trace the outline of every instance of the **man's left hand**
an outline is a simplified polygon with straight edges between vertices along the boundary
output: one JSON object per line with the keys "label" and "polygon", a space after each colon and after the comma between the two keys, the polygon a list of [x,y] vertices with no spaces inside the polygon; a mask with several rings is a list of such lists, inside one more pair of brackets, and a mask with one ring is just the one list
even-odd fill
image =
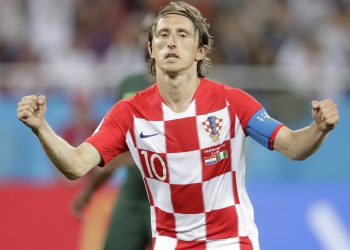
{"label": "man's left hand", "polygon": [[323,132],[328,132],[333,129],[334,129],[339,120],[339,116],[337,106],[331,99],[324,99],[326,100],[318,101],[315,100],[311,102],[312,108],[312,116],[319,129]]}

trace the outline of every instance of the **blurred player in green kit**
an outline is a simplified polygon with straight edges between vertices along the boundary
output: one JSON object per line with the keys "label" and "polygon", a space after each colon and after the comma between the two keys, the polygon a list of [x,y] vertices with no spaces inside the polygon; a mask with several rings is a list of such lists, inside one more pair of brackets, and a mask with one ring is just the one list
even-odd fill
{"label": "blurred player in green kit", "polygon": [[[131,156],[128,152],[119,156],[113,160],[99,172],[92,176],[92,178],[80,193],[73,203],[73,212],[77,217],[81,217],[82,211],[88,204],[94,192],[111,177],[115,169],[121,166],[128,165],[126,179],[121,189],[112,214],[104,245],[104,250],[143,250],[147,248],[151,248],[152,242],[150,218],[150,212],[148,200],[141,173],[132,160]],[[120,85],[117,99],[119,100],[130,96],[148,87],[152,83],[149,72],[139,74],[130,76],[123,80]],[[147,45],[147,39],[148,31],[154,20],[154,16],[150,14],[144,18],[142,25],[142,31],[140,34],[140,42],[143,46]],[[145,58],[147,62],[149,58],[149,54],[145,46]]]}

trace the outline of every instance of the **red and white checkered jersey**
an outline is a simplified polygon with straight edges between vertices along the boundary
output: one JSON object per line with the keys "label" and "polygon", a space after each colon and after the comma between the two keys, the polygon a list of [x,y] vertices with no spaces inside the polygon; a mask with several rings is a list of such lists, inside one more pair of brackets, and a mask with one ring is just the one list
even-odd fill
{"label": "red and white checkered jersey", "polygon": [[154,249],[159,250],[184,249],[216,249],[244,250],[259,249],[257,228],[254,222],[253,209],[245,188],[245,128],[251,116],[262,107],[254,98],[241,90],[211,81],[203,77],[197,89],[192,102],[185,112],[177,113],[172,111],[161,98],[156,83],[128,99],[124,99],[113,106],[92,136],[86,140],[99,151],[103,160],[102,166],[120,153],[129,150],[142,173],[151,206],[151,219]]}

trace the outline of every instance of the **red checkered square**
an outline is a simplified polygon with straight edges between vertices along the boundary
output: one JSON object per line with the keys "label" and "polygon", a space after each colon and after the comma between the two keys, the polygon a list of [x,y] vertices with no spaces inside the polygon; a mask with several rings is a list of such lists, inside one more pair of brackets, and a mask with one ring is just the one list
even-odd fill
{"label": "red checkered square", "polygon": [[[135,96],[128,98],[128,103],[132,103],[133,107],[132,112],[134,112],[135,117],[141,117],[145,119],[155,121],[159,121],[163,120],[163,113],[161,107],[162,99],[158,92],[157,85],[158,84],[154,84],[145,90],[140,92]],[[144,105],[146,101],[147,105]]]}
{"label": "red checkered square", "polygon": [[176,250],[184,250],[191,249],[202,250],[206,250],[206,241],[192,241],[194,242],[184,241],[178,240],[178,241],[177,245]]}
{"label": "red checkered square", "polygon": [[176,238],[176,226],[174,214],[165,212],[160,209],[156,207],[155,206],[156,225],[156,229],[159,235],[162,236],[166,236],[174,238]]}
{"label": "red checkered square", "polygon": [[[229,172],[232,170],[231,161],[231,150],[230,141],[225,141],[223,144],[216,146],[204,149],[201,150],[202,159],[203,159],[202,163],[203,171],[203,181],[206,181],[211,179],[215,177]],[[222,159],[218,156],[220,153],[225,152],[226,150],[227,156],[227,157]],[[213,160],[208,160],[211,159]]]}
{"label": "red checkered square", "polygon": [[192,214],[200,213],[204,213],[204,204],[202,192],[202,183],[194,183],[196,184],[180,185],[170,184],[170,186],[173,208],[175,213]]}
{"label": "red checkered square", "polygon": [[223,88],[221,87],[218,88],[218,84],[213,82],[209,83],[207,79],[202,79],[201,83],[198,88],[196,94],[196,98],[197,104],[196,102],[197,115],[201,115],[211,113],[221,109],[225,107],[226,105],[226,100],[224,96]]}
{"label": "red checkered square", "polygon": [[194,151],[199,149],[199,145],[197,133],[196,122],[196,117],[188,117],[190,118],[179,119],[177,120],[165,121],[166,147],[168,153],[176,153],[183,152]]}
{"label": "red checkered square", "polygon": [[235,206],[231,206],[226,208],[211,211],[206,214],[207,228],[207,240],[213,240],[231,238],[238,237],[238,218]]}
{"label": "red checkered square", "polygon": [[249,237],[240,237],[240,249],[243,250],[253,250],[253,248],[251,240],[250,241]]}

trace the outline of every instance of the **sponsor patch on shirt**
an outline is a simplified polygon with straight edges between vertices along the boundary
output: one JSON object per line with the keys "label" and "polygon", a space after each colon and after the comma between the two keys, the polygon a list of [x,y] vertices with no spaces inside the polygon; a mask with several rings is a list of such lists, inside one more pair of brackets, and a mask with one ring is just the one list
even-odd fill
{"label": "sponsor patch on shirt", "polygon": [[216,164],[224,160],[229,158],[229,150],[228,143],[224,143],[217,146],[211,147],[203,150],[203,156],[204,164],[207,165],[211,165]]}

